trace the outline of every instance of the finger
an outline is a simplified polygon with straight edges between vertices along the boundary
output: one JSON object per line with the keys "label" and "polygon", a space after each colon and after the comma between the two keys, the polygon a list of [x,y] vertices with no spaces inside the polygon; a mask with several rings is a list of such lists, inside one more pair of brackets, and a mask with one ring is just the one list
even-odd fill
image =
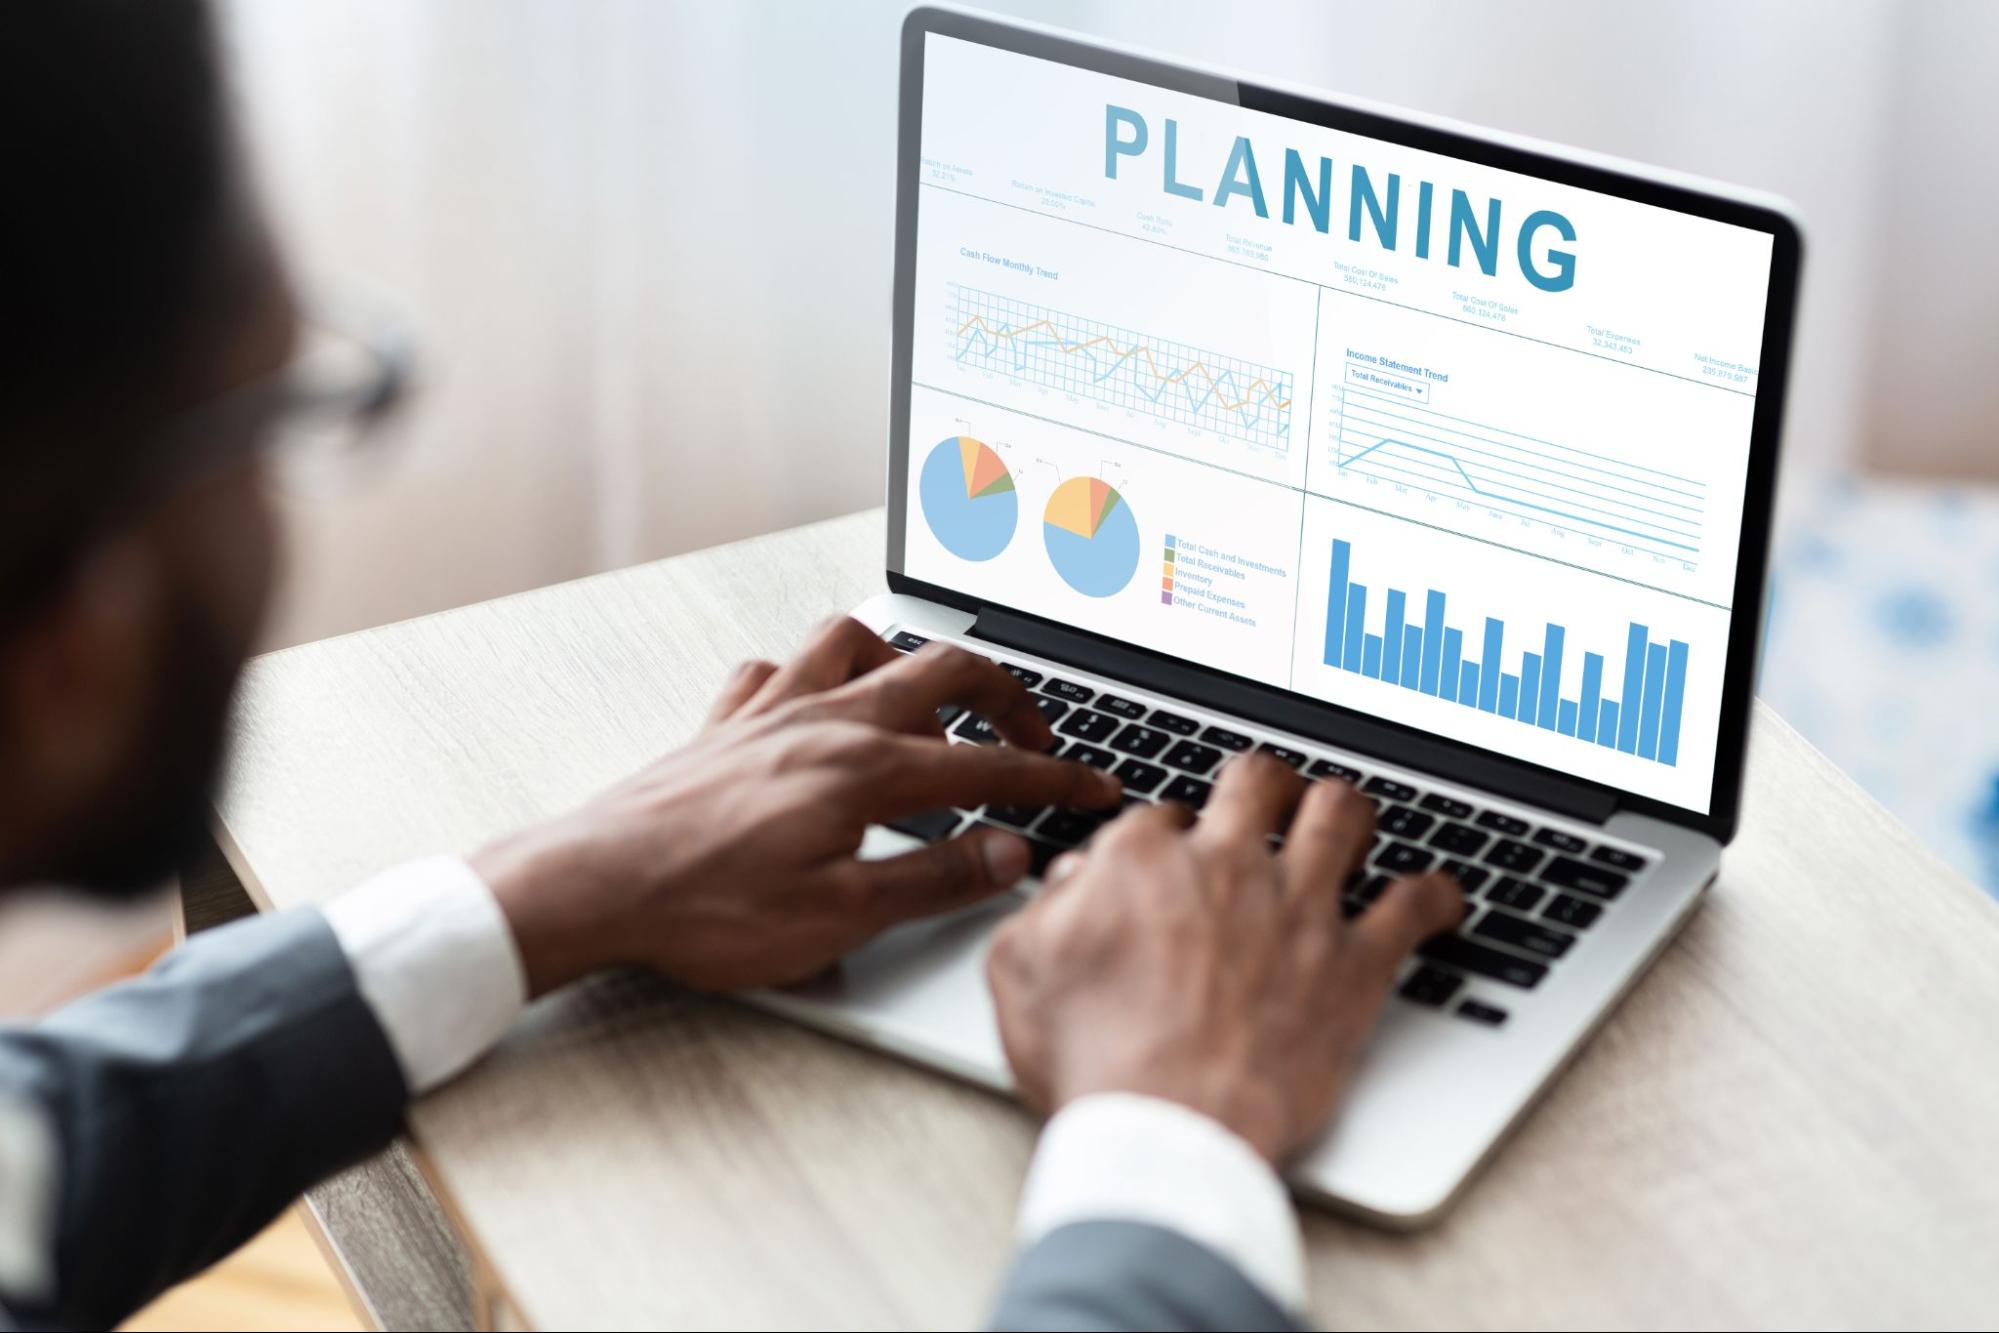
{"label": "finger", "polygon": [[712,726],[733,716],[769,679],[777,670],[776,664],[760,659],[753,659],[739,664],[721,691],[706,720],[705,726]]}
{"label": "finger", "polygon": [[1227,841],[1266,837],[1283,830],[1304,791],[1304,782],[1290,767],[1267,755],[1252,753],[1238,756],[1225,765],[1202,812],[1200,836]]}
{"label": "finger", "polygon": [[1372,989],[1386,992],[1400,963],[1425,939],[1456,927],[1464,917],[1464,897],[1454,879],[1435,872],[1418,877],[1404,878],[1390,885],[1381,898],[1352,922],[1348,938],[1361,970],[1361,980]]}
{"label": "finger", "polygon": [[1344,884],[1361,863],[1374,838],[1376,819],[1373,803],[1344,781],[1327,780],[1310,783],[1293,818],[1282,855],[1287,888],[1295,898],[1326,908],[1334,917]]}
{"label": "finger", "polygon": [[846,881],[842,891],[852,895],[858,923],[872,933],[904,921],[968,906],[1013,886],[1026,875],[1030,859],[1028,846],[1022,838],[996,829],[981,829],[884,860],[845,862],[837,873]]}
{"label": "finger", "polygon": [[827,702],[864,720],[898,731],[917,731],[933,724],[936,710],[946,704],[960,706],[988,719],[1004,739],[1027,750],[1045,751],[1053,744],[1054,735],[1031,695],[1019,681],[994,661],[948,644],[935,641],[902,661],[858,680],[835,692]]}
{"label": "finger", "polygon": [[849,773],[839,774],[843,793],[871,823],[940,806],[970,807],[985,803],[1047,805],[1101,808],[1117,803],[1123,784],[1110,773],[1013,747],[940,744],[933,740],[878,733],[862,782]]}
{"label": "finger", "polygon": [[767,679],[740,710],[747,713],[763,712],[787,700],[834,689],[866,673],[900,659],[902,655],[862,623],[849,617],[838,617],[825,623],[801,652]]}
{"label": "finger", "polygon": [[1043,883],[1052,888],[1075,874],[1084,864],[1084,855],[1076,851],[1069,851],[1061,854],[1052,861],[1042,875]]}

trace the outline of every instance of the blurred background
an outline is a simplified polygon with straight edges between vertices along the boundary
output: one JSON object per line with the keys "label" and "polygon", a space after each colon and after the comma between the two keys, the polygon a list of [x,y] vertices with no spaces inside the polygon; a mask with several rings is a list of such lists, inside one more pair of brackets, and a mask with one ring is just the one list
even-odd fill
{"label": "blurred background", "polygon": [[[384,303],[416,326],[429,382],[401,429],[401,455],[363,490],[293,501],[289,592],[266,646],[283,646],[878,504],[888,372],[898,0],[643,3],[638,0],[220,0],[248,143],[278,228],[309,288]],[[1233,0],[1233,4],[992,0],[987,7],[1193,58],[1760,187],[1793,199],[1807,225],[1807,265],[1789,413],[1763,696],[1966,875],[1999,888],[1999,252],[1988,236],[1999,207],[1999,7],[1974,0],[1664,0],[1654,3]],[[0,924],[1,1009],[30,1012],[85,974],[127,967],[159,947],[163,907],[115,915],[69,907],[63,949]],[[171,1306],[154,1326],[230,1322],[227,1308]],[[281,1317],[253,1298],[246,1327]]]}

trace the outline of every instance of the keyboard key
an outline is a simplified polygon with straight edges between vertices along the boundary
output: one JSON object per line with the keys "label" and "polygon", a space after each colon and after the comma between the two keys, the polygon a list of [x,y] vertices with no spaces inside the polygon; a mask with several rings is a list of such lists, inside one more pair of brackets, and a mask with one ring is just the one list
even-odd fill
{"label": "keyboard key", "polygon": [[1536,831],[1533,836],[1535,842],[1570,854],[1580,854],[1588,845],[1584,839],[1563,831],[1551,828],[1543,828]]}
{"label": "keyboard key", "polygon": [[1419,966],[1403,984],[1398,992],[1405,998],[1424,1006],[1439,1007],[1462,987],[1463,979],[1455,974],[1432,966]]}
{"label": "keyboard key", "polygon": [[1105,821],[1103,812],[1059,809],[1050,813],[1035,829],[1037,835],[1052,842],[1066,846],[1079,845],[1095,834]]}
{"label": "keyboard key", "polygon": [[887,821],[888,827],[928,842],[940,841],[956,829],[960,820],[959,812],[946,808],[938,808]]}
{"label": "keyboard key", "polygon": [[1017,679],[1024,687],[1031,690],[1040,683],[1043,678],[1042,673],[1026,667],[1011,663],[1001,663],[1002,668]]}
{"label": "keyboard key", "polygon": [[1050,678],[1040,686],[1043,693],[1057,697],[1070,703],[1088,703],[1094,696],[1096,691],[1083,685],[1058,678]]}
{"label": "keyboard key", "polygon": [[[1167,733],[1150,729],[1136,722],[1125,726],[1110,743],[1112,749],[1144,759],[1152,759],[1165,747],[1171,738]],[[1092,714],[1114,723],[1115,719],[1103,714]],[[1088,738],[1094,740],[1100,737],[1093,736]]]}
{"label": "keyboard key", "polygon": [[1167,770],[1156,765],[1134,758],[1123,761],[1115,771],[1128,792],[1144,793],[1152,791],[1168,778]]}
{"label": "keyboard key", "polygon": [[1150,805],[1155,802],[1147,796],[1127,790],[1121,794],[1119,810],[1115,813],[1121,814],[1131,809]]}
{"label": "keyboard key", "polygon": [[1314,779],[1336,778],[1351,783],[1358,783],[1363,778],[1360,771],[1328,759],[1320,759],[1312,762],[1307,770],[1307,775]]}
{"label": "keyboard key", "polygon": [[1540,879],[1557,887],[1578,890],[1603,898],[1613,898],[1629,884],[1628,876],[1604,867],[1561,856],[1556,858],[1541,872]]}
{"label": "keyboard key", "polygon": [[1424,943],[1417,952],[1424,958],[1524,989],[1533,989],[1548,972],[1547,966],[1452,934],[1441,934]]}
{"label": "keyboard key", "polygon": [[1540,887],[1514,877],[1502,877],[1487,894],[1487,899],[1490,903],[1524,912],[1529,910],[1546,895],[1546,891]]}
{"label": "keyboard key", "polygon": [[1543,860],[1544,853],[1522,842],[1502,838],[1488,851],[1484,859],[1487,863],[1504,870],[1525,873],[1530,871]]}
{"label": "keyboard key", "polygon": [[1230,751],[1240,752],[1248,750],[1253,743],[1251,738],[1218,726],[1211,725],[1204,728],[1200,734],[1202,740]]}
{"label": "keyboard key", "polygon": [[989,805],[984,812],[985,820],[1005,825],[1013,829],[1025,829],[1037,818],[1047,811],[1049,807],[1037,805],[1002,805]]}
{"label": "keyboard key", "polygon": [[1390,841],[1374,857],[1374,863],[1377,869],[1392,875],[1400,875],[1416,873],[1427,869],[1435,860],[1434,854],[1406,843]]}
{"label": "keyboard key", "polygon": [[1077,710],[1057,728],[1060,733],[1093,743],[1104,741],[1117,731],[1121,724],[1112,716],[1090,710]]}
{"label": "keyboard key", "polygon": [[1516,838],[1527,834],[1530,826],[1526,821],[1495,811],[1488,810],[1479,813],[1474,821],[1480,826]]}
{"label": "keyboard key", "polygon": [[954,729],[953,734],[978,744],[997,745],[1000,739],[986,719],[974,714],[967,714]]}
{"label": "keyboard key", "polygon": [[1193,720],[1167,711],[1163,709],[1153,710],[1147,721],[1152,727],[1182,736],[1193,736],[1199,729],[1199,724]]}
{"label": "keyboard key", "polygon": [[1473,809],[1468,803],[1437,793],[1428,793],[1419,800],[1420,807],[1450,818],[1460,820],[1470,818]]}
{"label": "keyboard key", "polygon": [[1166,753],[1163,762],[1172,767],[1196,774],[1204,774],[1210,772],[1223,756],[1220,750],[1193,740],[1182,740],[1175,743]]}
{"label": "keyboard key", "polygon": [[1639,855],[1609,846],[1598,846],[1590,854],[1591,858],[1621,871],[1634,872],[1644,869],[1647,860]]}
{"label": "keyboard key", "polygon": [[1416,790],[1408,785],[1383,777],[1376,777],[1367,780],[1360,789],[1366,793],[1394,801],[1413,801],[1417,796]]}
{"label": "keyboard key", "polygon": [[1308,757],[1302,752],[1288,747],[1266,742],[1257,747],[1258,751],[1278,759],[1295,769],[1302,768]]}
{"label": "keyboard key", "polygon": [[1460,886],[1467,895],[1475,894],[1482,885],[1491,877],[1491,872],[1485,868],[1470,864],[1461,860],[1452,859],[1444,861],[1438,868],[1456,879]]}
{"label": "keyboard key", "polygon": [[1367,877],[1355,892],[1355,896],[1364,904],[1371,904],[1379,899],[1393,881],[1390,875],[1377,873]]}
{"label": "keyboard key", "polygon": [[1495,1027],[1502,1025],[1507,1019],[1509,1013],[1504,1009],[1472,999],[1464,999],[1458,1006],[1455,1012],[1459,1016],[1480,1024]]}
{"label": "keyboard key", "polygon": [[1194,777],[1176,774],[1159,794],[1159,800],[1178,802],[1198,811],[1204,807],[1212,789],[1212,784]]}
{"label": "keyboard key", "polygon": [[1097,698],[1094,706],[1103,711],[1111,713],[1126,720],[1137,720],[1144,717],[1147,710],[1144,704],[1105,693]]}
{"label": "keyboard key", "polygon": [[940,726],[948,728],[957,720],[965,715],[967,710],[955,704],[945,704],[935,710],[936,716]]}
{"label": "keyboard key", "polygon": [[1077,741],[1067,745],[1060,756],[1066,760],[1081,763],[1094,768],[1108,770],[1117,763],[1117,756],[1109,751]]}
{"label": "keyboard key", "polygon": [[1564,894],[1558,894],[1543,912],[1544,918],[1574,929],[1584,929],[1590,926],[1601,916],[1603,909],[1598,904]]}
{"label": "keyboard key", "polygon": [[1489,911],[1479,920],[1472,933],[1529,953],[1552,959],[1561,957],[1574,942],[1574,937],[1502,911]]}
{"label": "keyboard key", "polygon": [[1436,822],[1433,817],[1405,805],[1388,805],[1381,810],[1377,823],[1379,830],[1384,833],[1413,839],[1419,837]]}
{"label": "keyboard key", "polygon": [[1429,841],[1429,845],[1446,852],[1460,856],[1474,856],[1489,840],[1488,834],[1464,824],[1456,823],[1447,823],[1440,826]]}
{"label": "keyboard key", "polygon": [[910,652],[925,645],[929,641],[926,637],[906,631],[900,631],[891,636],[888,641],[892,647],[904,652]]}
{"label": "keyboard key", "polygon": [[1035,701],[1044,718],[1052,725],[1070,710],[1071,705],[1059,699],[1048,697],[1040,697]]}

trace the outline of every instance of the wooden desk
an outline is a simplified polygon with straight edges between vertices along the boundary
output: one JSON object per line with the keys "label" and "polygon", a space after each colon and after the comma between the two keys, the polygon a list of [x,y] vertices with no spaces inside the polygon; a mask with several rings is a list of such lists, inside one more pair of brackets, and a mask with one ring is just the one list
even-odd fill
{"label": "wooden desk", "polygon": [[[1973,1325],[1999,1312],[1999,912],[1766,709],[1757,711],[1745,825],[1711,901],[1442,1226],[1416,1237],[1388,1235],[1318,1212],[1306,1218],[1316,1316],[1333,1326]],[[387,1323],[439,1325],[481,1315],[451,1291],[449,1248],[414,1186],[420,1169],[464,1239],[495,1318],[541,1326],[939,1326],[977,1323],[1008,1255],[1013,1203],[1036,1127],[1010,1103],[746,1010],[629,976],[602,979],[538,1004],[492,1058],[409,1113],[410,1157],[393,1156],[314,1193],[314,1205],[361,1288]],[[260,907],[319,902],[400,859],[472,846],[506,828],[559,811],[690,734],[728,667],[747,655],[782,657],[828,612],[855,604],[880,585],[881,517],[868,513],[270,655],[251,667],[234,730],[235,764],[221,802],[221,844]]]}

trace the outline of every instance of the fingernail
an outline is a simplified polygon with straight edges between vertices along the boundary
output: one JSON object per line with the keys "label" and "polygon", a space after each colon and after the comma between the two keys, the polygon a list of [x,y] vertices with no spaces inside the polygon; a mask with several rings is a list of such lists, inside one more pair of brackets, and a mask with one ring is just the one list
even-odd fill
{"label": "fingernail", "polygon": [[1029,849],[1023,841],[1010,835],[997,834],[986,837],[981,850],[990,879],[997,886],[1011,886],[1025,875],[1029,862]]}

